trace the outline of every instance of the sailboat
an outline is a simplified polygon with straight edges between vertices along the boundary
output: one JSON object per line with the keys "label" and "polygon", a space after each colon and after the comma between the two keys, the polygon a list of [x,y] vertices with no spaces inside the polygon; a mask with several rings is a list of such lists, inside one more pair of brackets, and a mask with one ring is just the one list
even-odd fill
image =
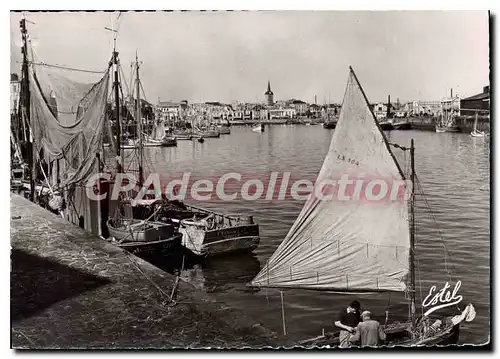
{"label": "sailboat", "polygon": [[[114,215],[107,220],[106,224],[110,235],[109,240],[111,243],[132,253],[141,256],[148,256],[158,253],[177,253],[181,246],[182,234],[179,232],[177,227],[170,224],[151,220],[155,213],[144,219],[140,219],[134,218],[132,207],[137,207],[143,203],[140,201],[130,201],[125,194],[119,202]],[[139,169],[139,179],[138,183],[140,187],[143,185],[143,171],[144,155],[143,151],[145,134],[142,129],[140,98],[139,62],[136,53],[136,87],[135,116],[137,123],[138,140],[134,149],[138,151]],[[115,67],[115,78],[117,78],[118,66],[117,52],[114,51],[113,58],[113,64]],[[115,95],[116,108],[119,108],[119,96]],[[121,173],[121,161],[117,168],[117,173]],[[118,115],[117,126],[117,132],[119,129],[120,117]],[[114,84],[116,90],[120,84],[116,80]],[[116,156],[119,157],[119,151]]]}
{"label": "sailboat", "polygon": [[252,131],[255,132],[265,132],[265,127],[263,123],[260,123],[258,124],[252,128]]}
{"label": "sailboat", "polygon": [[[460,322],[472,320],[476,314],[471,303],[460,315],[443,318],[431,325],[432,330],[426,330],[428,321],[425,315],[417,319],[415,297],[415,272],[416,256],[415,252],[414,187],[409,185],[374,114],[353,70],[351,68],[338,122],[327,154],[317,179],[316,185],[341,178],[347,174],[351,178],[362,173],[365,178],[388,179],[405,182],[403,198],[368,203],[358,200],[339,201],[333,198],[326,200],[313,196],[308,200],[283,241],[249,285],[254,287],[267,288],[318,290],[346,293],[359,292],[406,292],[409,296],[409,320],[405,323],[394,323],[384,327],[388,345],[423,345],[457,343]],[[325,334],[303,342],[302,345],[339,345],[339,334]],[[392,146],[411,153],[411,183],[415,183],[413,139],[410,147]]]}
{"label": "sailboat", "polygon": [[478,115],[476,111],[475,118],[474,126],[473,130],[470,135],[473,137],[485,137],[486,135],[484,131],[478,131],[477,129]]}
{"label": "sailboat", "polygon": [[452,132],[460,132],[460,128],[454,124],[454,119],[452,110],[443,113],[441,113],[439,122],[436,125],[435,129],[437,133]]}

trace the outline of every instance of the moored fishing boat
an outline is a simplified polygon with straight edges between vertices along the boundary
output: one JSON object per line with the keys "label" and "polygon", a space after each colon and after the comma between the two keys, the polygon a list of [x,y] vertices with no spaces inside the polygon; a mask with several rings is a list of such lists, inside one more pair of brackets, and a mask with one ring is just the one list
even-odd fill
{"label": "moored fishing boat", "polygon": [[175,252],[176,250],[180,249],[182,234],[178,233],[173,225],[159,222],[154,222],[145,220],[133,219],[124,219],[110,218],[107,222],[107,226],[110,235],[109,239],[111,243],[136,255],[151,255],[157,253]]}
{"label": "moored fishing boat", "polygon": [[212,256],[230,254],[238,252],[252,252],[260,243],[259,226],[253,222],[253,218],[245,216],[229,216],[193,206],[187,205],[185,206],[196,214],[191,219],[184,219],[180,221],[180,225],[179,232],[183,234],[183,245],[197,255],[208,256]]}
{"label": "moored fishing boat", "polygon": [[[431,303],[422,302],[422,315],[417,317],[416,288],[415,272],[417,264],[415,218],[415,188],[417,184],[414,157],[415,151],[413,139],[409,147],[389,143],[373,113],[354,71],[350,69],[348,81],[336,130],[331,140],[330,147],[316,181],[316,185],[321,187],[323,196],[333,195],[326,199],[319,196],[311,196],[283,241],[249,285],[261,288],[290,288],[306,290],[321,290],[341,293],[386,292],[408,293],[409,299],[408,321],[403,323],[394,322],[383,327],[386,334],[385,344],[411,346],[457,344],[460,324],[475,319],[475,309],[470,303],[457,315],[435,318],[428,315],[441,307],[459,303],[462,298],[451,304],[460,286],[458,281],[452,294],[448,282]],[[334,199],[335,185],[331,185],[332,180],[343,178],[345,174],[391,181],[401,181],[403,191],[395,200],[384,199],[368,204],[353,197],[339,202]],[[300,342],[304,345],[336,345],[349,346],[340,342],[338,334],[328,333]],[[409,153],[411,170],[409,182],[391,150],[391,146]],[[434,305],[424,313],[423,308],[430,304]],[[429,296],[435,291],[437,287],[432,287]],[[446,305],[439,305],[439,297]]]}
{"label": "moored fishing boat", "polygon": [[454,115],[453,116],[453,111],[445,111],[439,115],[438,120],[435,127],[435,130],[437,133],[454,132],[456,133],[461,131],[460,127],[455,124]]}
{"label": "moored fishing boat", "polygon": [[379,125],[381,129],[386,131],[390,131],[394,129],[394,126],[391,120],[384,120],[386,121],[381,121],[380,120]]}
{"label": "moored fishing boat", "polygon": [[219,125],[218,128],[219,133],[222,134],[230,134],[231,132],[230,127],[226,125]]}
{"label": "moored fishing boat", "polygon": [[173,133],[173,137],[177,140],[191,140],[192,138],[192,131],[188,130],[189,129],[186,129],[182,130],[174,130]]}
{"label": "moored fishing boat", "polygon": [[219,138],[220,136],[220,131],[215,128],[203,128],[195,127],[194,135],[205,138]]}
{"label": "moored fishing boat", "polygon": [[182,244],[196,255],[201,256],[211,256],[241,252],[249,252],[255,249],[260,241],[259,226],[253,222],[253,217],[234,215],[226,215],[195,206],[176,201],[160,200],[150,199],[152,200],[136,200],[131,202],[134,218],[143,219],[151,219],[156,222],[164,223],[175,226],[183,236]]}
{"label": "moored fishing boat", "polygon": [[410,130],[411,128],[411,122],[408,121],[408,120],[404,120],[402,121],[394,122],[393,125],[393,129],[396,130]]}

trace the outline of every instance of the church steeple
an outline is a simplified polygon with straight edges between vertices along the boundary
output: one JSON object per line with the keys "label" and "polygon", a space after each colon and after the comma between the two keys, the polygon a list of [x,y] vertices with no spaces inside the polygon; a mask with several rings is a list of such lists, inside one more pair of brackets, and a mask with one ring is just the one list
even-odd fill
{"label": "church steeple", "polygon": [[270,82],[268,79],[268,85],[266,93],[265,91],[266,101],[268,106],[272,106],[274,103],[273,96],[273,92],[271,91]]}

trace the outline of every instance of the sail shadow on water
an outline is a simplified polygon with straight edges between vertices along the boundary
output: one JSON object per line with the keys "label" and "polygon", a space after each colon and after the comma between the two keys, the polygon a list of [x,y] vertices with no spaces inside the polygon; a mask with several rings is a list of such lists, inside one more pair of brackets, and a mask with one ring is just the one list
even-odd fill
{"label": "sail shadow on water", "polygon": [[[249,285],[254,287],[305,290],[317,290],[344,293],[357,293],[365,308],[370,308],[369,297],[363,298],[365,292],[398,293],[409,298],[408,317],[404,322],[385,323],[386,345],[427,345],[457,343],[460,322],[473,320],[474,310],[471,304],[459,315],[442,318],[430,325],[429,318],[421,316],[416,304],[416,266],[418,259],[415,254],[415,167],[413,139],[410,147],[389,143],[368,105],[368,101],[351,67],[339,119],[328,152],[317,178],[317,185],[327,180],[339,180],[344,174],[352,178],[364,178],[368,180],[401,181],[410,180],[413,185],[403,182],[404,195],[395,200],[383,199],[375,203],[359,200],[324,200],[314,196],[306,203],[286,237]],[[406,168],[401,168],[391,149],[391,145],[399,150],[407,152],[411,160],[409,179],[405,175]],[[324,334],[319,337],[301,343],[305,345],[339,344],[338,334]]]}

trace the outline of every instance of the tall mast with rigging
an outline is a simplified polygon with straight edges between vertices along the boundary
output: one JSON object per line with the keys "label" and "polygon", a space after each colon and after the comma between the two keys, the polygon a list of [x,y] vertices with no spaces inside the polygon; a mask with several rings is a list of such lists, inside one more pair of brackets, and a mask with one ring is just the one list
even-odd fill
{"label": "tall mast with rigging", "polygon": [[120,158],[121,146],[121,142],[120,119],[120,108],[119,89],[118,66],[118,53],[115,48],[113,52],[114,76],[114,83],[115,105],[116,131],[116,147],[117,169],[117,173],[122,173],[122,166]]}
{"label": "tall mast with rigging", "polygon": [[23,111],[25,126],[26,133],[25,134],[26,141],[27,157],[29,169],[30,195],[30,201],[34,202],[35,185],[33,175],[34,167],[33,165],[34,161],[31,129],[30,128],[30,98],[28,64],[28,55],[27,38],[26,19],[20,19],[20,26],[22,37],[23,46],[22,47],[23,60],[22,67],[22,94],[24,111]]}
{"label": "tall mast with rigging", "polygon": [[411,178],[412,186],[411,190],[410,213],[410,253],[409,258],[410,280],[410,315],[412,327],[413,329],[415,326],[415,270],[415,168],[414,151],[415,153],[414,141],[415,140],[411,139],[410,150],[411,172]]}
{"label": "tall mast with rigging", "polygon": [[139,144],[139,186],[143,186],[142,185],[144,181],[143,176],[143,145],[142,136],[143,138],[142,129],[141,111],[140,98],[140,90],[139,67],[139,63],[137,53],[136,54],[136,92],[137,96],[136,101],[136,117],[138,134]]}
{"label": "tall mast with rigging", "polygon": [[116,169],[117,173],[122,173],[121,154],[121,141],[120,118],[120,111],[119,88],[119,81],[118,68],[119,64],[118,59],[118,53],[116,50],[116,35],[118,31],[108,27],[104,29],[109,31],[114,32],[114,36],[113,41],[114,41],[113,50],[114,79],[113,85],[114,87],[115,107],[116,129]]}

